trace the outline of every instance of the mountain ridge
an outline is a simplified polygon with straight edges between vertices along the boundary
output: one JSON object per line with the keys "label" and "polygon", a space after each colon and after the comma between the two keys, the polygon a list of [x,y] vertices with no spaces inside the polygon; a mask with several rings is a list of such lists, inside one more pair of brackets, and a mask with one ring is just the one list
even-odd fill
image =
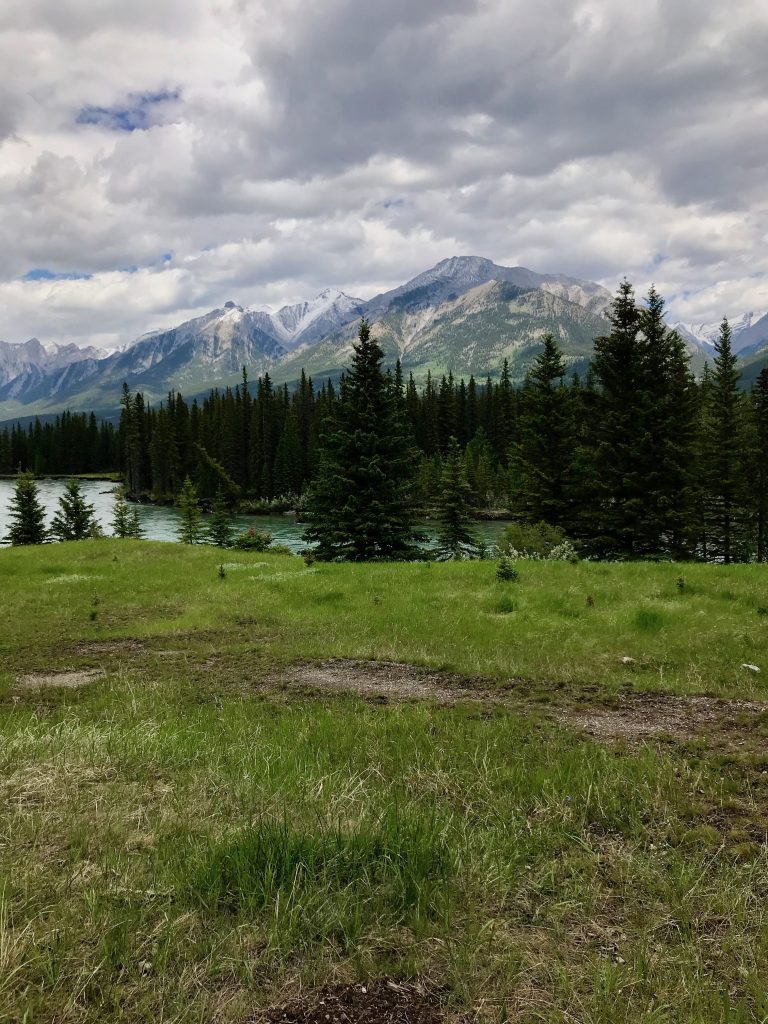
{"label": "mountain ridge", "polygon": [[[542,335],[551,330],[563,349],[566,365],[575,370],[583,369],[591,355],[593,338],[609,329],[605,314],[613,296],[600,284],[560,274],[541,274],[523,267],[503,267],[483,257],[450,257],[392,289],[365,301],[329,287],[310,300],[272,310],[246,308],[229,299],[223,306],[177,325],[147,332],[119,351],[105,354],[94,348],[78,349],[75,345],[46,347],[36,338],[17,346],[0,342],[0,418],[115,406],[123,380],[155,402],[172,390],[198,394],[217,384],[235,383],[245,365],[251,378],[268,371],[277,383],[294,381],[303,369],[315,377],[339,375],[348,363],[361,317],[367,317],[390,365],[399,357],[405,370],[422,380],[428,372],[482,376],[498,373],[505,358],[515,379],[521,379],[537,351]],[[713,352],[709,334],[714,325],[677,325],[698,365]],[[739,336],[760,347],[764,320],[768,339],[768,318],[746,313],[737,324]]]}

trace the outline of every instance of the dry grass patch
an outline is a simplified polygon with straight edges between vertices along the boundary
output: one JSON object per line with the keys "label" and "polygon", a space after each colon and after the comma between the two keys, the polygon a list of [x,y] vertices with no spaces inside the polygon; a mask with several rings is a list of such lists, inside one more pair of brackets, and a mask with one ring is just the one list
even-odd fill
{"label": "dry grass patch", "polygon": [[461,701],[490,701],[501,704],[504,700],[503,694],[477,686],[474,681],[446,673],[432,671],[415,665],[388,661],[330,660],[321,662],[294,665],[274,681],[281,685],[304,690],[338,693],[353,693],[366,698],[400,701],[417,700],[432,700],[452,704]]}
{"label": "dry grass patch", "polygon": [[16,680],[17,685],[26,690],[34,690],[52,687],[71,688],[77,688],[82,687],[100,678],[104,677],[106,673],[103,669],[91,669],[87,670],[67,671],[19,675]]}

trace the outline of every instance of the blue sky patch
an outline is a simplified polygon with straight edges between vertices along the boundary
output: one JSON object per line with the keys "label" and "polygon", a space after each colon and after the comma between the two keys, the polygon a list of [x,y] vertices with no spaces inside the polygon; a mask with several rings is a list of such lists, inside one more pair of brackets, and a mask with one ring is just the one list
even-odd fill
{"label": "blue sky patch", "polygon": [[95,125],[114,131],[128,131],[145,130],[157,123],[158,107],[164,104],[174,103],[180,99],[180,89],[129,94],[124,104],[117,104],[111,107],[91,106],[83,107],[76,116],[76,124]]}
{"label": "blue sky patch", "polygon": [[90,280],[93,275],[89,273],[71,272],[54,272],[46,268],[33,268],[26,273],[23,278],[24,281],[45,281],[68,280]]}

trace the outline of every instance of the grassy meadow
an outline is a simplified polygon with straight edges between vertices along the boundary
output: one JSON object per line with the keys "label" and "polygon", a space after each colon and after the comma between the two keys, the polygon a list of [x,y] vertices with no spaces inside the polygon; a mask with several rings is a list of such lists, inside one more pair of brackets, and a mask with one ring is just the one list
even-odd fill
{"label": "grassy meadow", "polygon": [[[768,570],[759,566],[521,563],[518,583],[496,583],[494,563],[305,566],[299,558],[146,542],[104,540],[0,551],[0,1021],[52,1024],[155,1020],[164,1024],[231,1024],[271,1018],[269,1009],[324,984],[386,976],[427,985],[447,1022],[748,1022],[768,1020],[768,709]],[[307,684],[306,665],[330,659],[408,663],[429,669],[459,700],[334,692]],[[691,728],[590,736],[584,716],[610,715],[650,693],[656,710],[666,701],[691,711]]]}

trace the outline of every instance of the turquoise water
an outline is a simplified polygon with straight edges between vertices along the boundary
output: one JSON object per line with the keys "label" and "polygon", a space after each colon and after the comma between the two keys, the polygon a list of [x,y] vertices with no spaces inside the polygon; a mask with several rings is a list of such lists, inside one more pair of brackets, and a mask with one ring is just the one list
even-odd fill
{"label": "turquoise water", "polygon": [[[242,530],[252,527],[272,534],[275,542],[285,545],[295,552],[307,546],[301,536],[305,526],[290,516],[274,515],[270,516],[238,516],[235,520],[235,529]],[[137,505],[143,531],[147,539],[166,541],[177,541],[178,513],[174,508],[161,506]],[[82,489],[87,501],[95,507],[96,517],[106,534],[111,533],[110,522],[113,515],[115,484],[110,481],[82,481]],[[48,513],[49,522],[58,507],[58,500],[64,489],[64,481],[47,479],[38,482],[40,498]],[[13,480],[0,480],[0,538],[4,538],[8,528],[8,512],[14,486]],[[491,544],[498,537],[506,524],[500,521],[481,521],[476,524],[477,534]],[[430,533],[428,523],[424,531]]]}

